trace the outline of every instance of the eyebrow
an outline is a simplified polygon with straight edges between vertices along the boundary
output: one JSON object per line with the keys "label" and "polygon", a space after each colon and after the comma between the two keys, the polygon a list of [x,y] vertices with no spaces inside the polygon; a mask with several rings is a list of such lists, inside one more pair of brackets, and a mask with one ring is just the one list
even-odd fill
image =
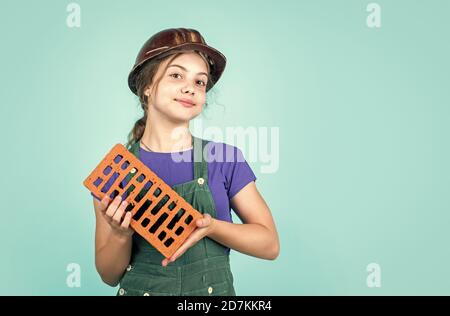
{"label": "eyebrow", "polygon": [[[180,65],[174,64],[171,65],[167,68],[174,67],[178,67],[187,72],[187,69],[184,67]],[[196,74],[203,74],[207,76],[209,78],[207,73],[203,72],[200,72]]]}

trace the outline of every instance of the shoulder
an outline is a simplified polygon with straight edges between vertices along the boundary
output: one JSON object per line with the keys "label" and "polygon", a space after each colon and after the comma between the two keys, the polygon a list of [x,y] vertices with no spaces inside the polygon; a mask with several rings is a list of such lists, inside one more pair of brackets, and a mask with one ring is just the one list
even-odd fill
{"label": "shoulder", "polygon": [[228,197],[230,199],[236,195],[239,191],[249,183],[256,180],[256,176],[248,163],[244,157],[242,150],[237,146],[236,146],[222,142],[209,141],[207,145],[208,150],[204,150],[208,156],[208,163],[215,166],[211,168],[218,168],[223,177],[224,185],[227,191]]}
{"label": "shoulder", "polygon": [[208,162],[229,163],[233,163],[244,162],[245,158],[241,149],[236,146],[226,143],[222,142],[218,142],[210,140],[204,140],[206,144],[205,145],[205,154],[207,154],[207,158]]}

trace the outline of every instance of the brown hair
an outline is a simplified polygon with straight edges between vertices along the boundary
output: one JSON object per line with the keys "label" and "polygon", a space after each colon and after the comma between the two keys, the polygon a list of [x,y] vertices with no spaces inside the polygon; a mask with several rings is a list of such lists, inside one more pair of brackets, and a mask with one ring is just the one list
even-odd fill
{"label": "brown hair", "polygon": [[[162,73],[164,74],[170,64],[175,58],[184,53],[185,52],[174,52],[170,54],[162,57],[157,57],[145,63],[141,70],[139,72],[136,78],[136,82],[137,94],[139,98],[139,102],[141,107],[144,112],[143,116],[135,122],[133,129],[129,133],[126,147],[129,148],[133,144],[141,139],[144,133],[146,125],[148,110],[148,99],[144,92],[147,87],[151,84],[151,91],[157,88],[161,80],[163,75],[155,79],[155,76],[162,62],[168,59],[170,59]],[[203,58],[208,68],[208,73],[210,73],[210,67],[206,56],[202,52],[194,51]],[[206,90],[207,92],[214,84],[209,75],[208,78]],[[205,101],[205,106],[207,106],[209,102]]]}

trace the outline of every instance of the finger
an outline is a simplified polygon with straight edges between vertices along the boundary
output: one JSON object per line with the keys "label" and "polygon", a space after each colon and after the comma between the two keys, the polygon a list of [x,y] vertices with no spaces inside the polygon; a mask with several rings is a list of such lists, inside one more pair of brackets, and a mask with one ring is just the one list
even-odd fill
{"label": "finger", "polygon": [[169,262],[172,262],[182,255],[191,247],[198,241],[197,237],[195,233],[194,233],[189,236],[178,250],[169,258]]}
{"label": "finger", "polygon": [[121,225],[121,227],[125,229],[129,227],[131,220],[132,216],[131,212],[126,212],[124,219]]}
{"label": "finger", "polygon": [[104,196],[101,201],[102,209],[102,211],[105,211],[107,207],[111,201],[111,200],[108,195],[104,195]]}
{"label": "finger", "polygon": [[112,202],[109,206],[106,212],[106,215],[110,217],[113,217],[118,207],[121,202],[121,197],[119,194]]}
{"label": "finger", "polygon": [[186,251],[182,249],[184,245],[184,243],[171,257],[163,259],[162,264],[163,266],[167,266],[170,263],[175,261],[176,259],[177,258],[185,252]]}
{"label": "finger", "polygon": [[124,216],[125,209],[127,205],[127,202],[125,201],[123,201],[120,205],[116,211],[113,216],[113,221],[117,223],[120,226],[122,220],[123,214]]}

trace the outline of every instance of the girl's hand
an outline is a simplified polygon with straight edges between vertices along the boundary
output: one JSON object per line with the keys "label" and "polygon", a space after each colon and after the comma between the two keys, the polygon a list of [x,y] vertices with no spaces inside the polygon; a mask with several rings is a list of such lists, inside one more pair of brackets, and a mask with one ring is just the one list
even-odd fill
{"label": "girl's hand", "polygon": [[165,258],[162,262],[162,266],[166,266],[171,262],[175,261],[179,257],[191,247],[197,243],[197,242],[211,233],[214,222],[214,219],[208,214],[204,214],[203,218],[197,220],[196,223],[197,227],[189,236],[176,252],[169,258]]}
{"label": "girl's hand", "polygon": [[111,203],[111,200],[106,194],[101,201],[102,206],[101,213],[104,218],[109,224],[114,234],[120,237],[127,237],[132,235],[135,231],[130,227],[131,217],[131,212],[124,212],[128,204],[125,200],[121,204],[121,197],[119,194]]}

